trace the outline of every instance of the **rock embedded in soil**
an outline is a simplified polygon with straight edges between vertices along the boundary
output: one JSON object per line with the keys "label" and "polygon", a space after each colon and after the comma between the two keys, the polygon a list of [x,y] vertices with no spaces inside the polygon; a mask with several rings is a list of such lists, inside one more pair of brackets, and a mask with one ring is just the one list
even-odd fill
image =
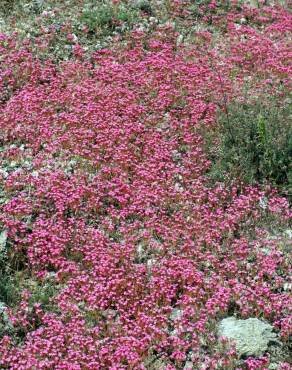
{"label": "rock embedded in soil", "polygon": [[195,367],[194,366],[193,362],[189,361],[187,361],[184,366],[183,370],[191,370]]}
{"label": "rock embedded in soil", "polygon": [[7,231],[6,229],[0,232],[0,251],[5,248],[7,240]]}
{"label": "rock embedded in soil", "polygon": [[13,325],[8,316],[6,310],[7,307],[5,303],[0,301],[0,337],[8,332],[13,329]]}
{"label": "rock embedded in soil", "polygon": [[234,317],[229,317],[222,320],[219,325],[218,332],[218,337],[224,337],[234,342],[239,356],[242,357],[254,356],[258,357],[262,355],[267,351],[269,344],[273,342],[277,342],[277,335],[273,331],[273,326],[267,323],[256,318],[251,318],[244,320],[239,320]]}
{"label": "rock embedded in soil", "polygon": [[170,319],[174,321],[180,319],[181,319],[182,315],[183,315],[183,311],[179,309],[175,308],[174,308],[171,313],[170,318]]}

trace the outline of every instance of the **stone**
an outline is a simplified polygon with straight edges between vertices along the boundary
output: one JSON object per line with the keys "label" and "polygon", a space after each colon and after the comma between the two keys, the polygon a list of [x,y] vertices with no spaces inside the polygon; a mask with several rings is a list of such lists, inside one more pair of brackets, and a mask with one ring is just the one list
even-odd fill
{"label": "stone", "polygon": [[261,197],[259,202],[259,206],[263,209],[266,209],[268,206],[268,199],[265,197]]}
{"label": "stone", "polygon": [[9,172],[5,171],[7,170],[1,169],[0,170],[0,176],[1,176],[5,179],[9,176]]}
{"label": "stone", "polygon": [[268,248],[263,247],[263,248],[260,249],[260,250],[263,254],[267,256],[271,254],[271,250]]}
{"label": "stone", "polygon": [[10,330],[13,328],[13,324],[12,323],[9,319],[8,315],[6,311],[7,307],[5,303],[0,301],[0,333],[3,332],[7,332],[5,331]]}
{"label": "stone", "polygon": [[163,370],[165,369],[167,365],[163,360],[159,359],[155,361],[152,365],[151,370]]}
{"label": "stone", "polygon": [[284,231],[285,236],[289,238],[290,239],[292,239],[292,229],[288,229]]}
{"label": "stone", "polygon": [[270,365],[269,363],[268,369],[271,370],[277,370],[279,365],[280,364],[275,363],[271,363]]}
{"label": "stone", "polygon": [[183,43],[184,37],[184,36],[180,34],[177,38],[176,43],[177,46],[181,45]]}
{"label": "stone", "polygon": [[145,359],[143,364],[147,370],[163,370],[166,368],[167,364],[161,359],[160,359],[153,355],[150,355]]}
{"label": "stone", "polygon": [[5,248],[7,241],[7,230],[4,229],[1,233],[0,231],[0,250],[3,250]]}
{"label": "stone", "polygon": [[239,356],[241,357],[254,356],[259,357],[264,354],[267,350],[270,343],[275,342],[277,343],[277,335],[273,331],[273,326],[267,323],[256,318],[251,318],[244,320],[239,320],[234,317],[229,317],[222,320],[219,325],[218,332],[218,337],[224,337],[234,342]]}
{"label": "stone", "polygon": [[244,4],[246,4],[252,7],[257,8],[259,7],[259,0],[244,0]]}
{"label": "stone", "polygon": [[148,271],[149,270],[151,270],[156,261],[155,259],[148,259],[146,263]]}
{"label": "stone", "polygon": [[136,249],[138,257],[140,258],[138,259],[142,259],[144,255],[144,249],[142,244],[138,244]]}
{"label": "stone", "polygon": [[176,182],[174,188],[176,192],[183,192],[184,190],[184,189],[181,185],[181,184],[177,182],[177,184]]}
{"label": "stone", "polygon": [[194,366],[193,362],[189,361],[186,361],[186,362],[184,366],[183,370],[189,370],[194,368]]}
{"label": "stone", "polygon": [[6,304],[0,301],[0,314],[4,314],[2,313],[5,312],[6,306]]}
{"label": "stone", "polygon": [[19,164],[15,161],[11,161],[10,163],[10,167],[13,168],[17,167],[18,165]]}
{"label": "stone", "polygon": [[284,283],[283,287],[284,291],[292,291],[292,283],[287,282],[285,283]]}
{"label": "stone", "polygon": [[177,320],[181,318],[183,314],[183,311],[180,309],[174,308],[171,313],[170,315],[170,319],[173,321]]}

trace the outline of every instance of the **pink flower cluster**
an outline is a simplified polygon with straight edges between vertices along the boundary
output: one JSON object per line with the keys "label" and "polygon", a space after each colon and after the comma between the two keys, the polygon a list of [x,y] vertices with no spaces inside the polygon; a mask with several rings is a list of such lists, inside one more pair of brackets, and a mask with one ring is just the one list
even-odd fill
{"label": "pink flower cluster", "polygon": [[[240,97],[240,88],[249,74],[253,82],[267,79],[288,81],[288,53],[284,31],[292,24],[290,15],[281,9],[266,8],[269,22],[264,22],[261,30],[246,26],[235,27],[236,15],[231,15],[226,32],[225,47],[220,50],[212,49],[212,38],[203,46],[176,48],[176,33],[161,28],[152,37],[136,32],[126,46],[98,52],[92,57],[92,63],[82,60],[82,46],[76,45],[74,52],[77,58],[57,66],[50,62],[43,63],[33,58],[28,49],[17,47],[12,38],[1,36],[2,69],[0,75],[0,86],[8,92],[9,98],[3,100],[0,111],[0,140],[5,150],[0,153],[3,161],[16,161],[18,168],[0,179],[8,201],[2,206],[0,220],[17,255],[24,255],[27,266],[41,284],[50,276],[62,288],[53,301],[59,313],[44,312],[39,304],[29,309],[29,295],[26,291],[17,311],[9,312],[12,322],[26,333],[21,345],[17,346],[8,335],[0,341],[0,363],[3,368],[18,369],[146,369],[148,358],[154,355],[165,361],[167,370],[182,368],[190,352],[200,368],[216,369],[216,365],[230,366],[234,351],[223,353],[209,353],[203,348],[216,342],[215,323],[234,309],[243,317],[262,317],[276,325],[286,339],[291,328],[288,293],[282,289],[286,277],[281,273],[290,269],[287,257],[263,231],[257,230],[257,222],[264,217],[273,217],[282,223],[291,215],[286,200],[272,193],[266,194],[258,188],[235,185],[230,189],[221,184],[210,185],[206,176],[210,164],[203,149],[202,127],[207,130],[216,124],[216,110],[225,102]],[[254,369],[267,364],[263,359],[246,361],[249,368]],[[269,198],[268,208],[263,210],[259,204],[264,196]],[[174,308],[181,310],[181,315],[173,321],[171,314]],[[214,0],[209,9],[217,7]]]}

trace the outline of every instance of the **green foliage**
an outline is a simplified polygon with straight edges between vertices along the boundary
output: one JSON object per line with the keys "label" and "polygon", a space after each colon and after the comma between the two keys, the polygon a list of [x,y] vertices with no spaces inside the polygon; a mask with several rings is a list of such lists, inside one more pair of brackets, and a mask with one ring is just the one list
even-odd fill
{"label": "green foliage", "polygon": [[[215,11],[209,8],[211,1],[212,0],[191,0],[191,4],[188,8],[190,14],[198,20],[203,17],[207,15],[211,15]],[[216,12],[217,14],[221,14],[229,11],[231,7],[231,1],[227,0],[222,0],[220,1],[216,1]],[[238,9],[240,9],[240,5],[241,1],[239,1],[238,4]]]}
{"label": "green foliage", "polygon": [[[238,175],[241,180],[250,183],[261,182],[259,183],[269,182],[276,186],[281,190],[291,192],[292,180],[292,170],[291,166],[292,152],[292,136],[291,113],[289,109],[289,104],[280,104],[276,98],[270,97],[266,98],[262,97],[252,103],[232,103],[228,109],[228,114],[222,113],[219,116],[219,128],[206,141],[209,148],[209,157],[212,162],[209,176],[215,180],[224,180],[227,178],[234,178]],[[211,146],[216,138],[219,142],[214,150]]]}
{"label": "green foliage", "polygon": [[4,14],[4,15],[8,15],[12,10],[14,8],[16,1],[14,0],[2,0],[0,3],[0,12]]}
{"label": "green foliage", "polygon": [[14,307],[20,302],[21,298],[21,293],[24,289],[28,289],[31,293],[29,302],[32,307],[36,303],[41,304],[41,307],[46,311],[55,311],[56,307],[51,300],[55,296],[58,291],[58,286],[52,281],[40,282],[33,278],[29,278],[25,273],[20,272],[12,274],[12,271],[9,275],[8,271],[4,272],[2,271],[0,274],[0,301],[10,307]]}
{"label": "green foliage", "polygon": [[58,288],[54,285],[50,283],[51,284],[38,285],[36,289],[34,290],[32,295],[31,298],[31,305],[35,304],[36,303],[40,303],[42,308],[47,312],[49,311],[54,312],[58,312],[57,307],[52,301],[54,297],[58,291]]}
{"label": "green foliage", "polygon": [[123,22],[129,23],[129,24],[134,22],[136,18],[137,15],[134,10],[132,10],[126,7],[121,7],[118,12],[117,15],[117,19]]}
{"label": "green foliage", "polygon": [[152,7],[150,3],[150,1],[146,0],[139,0],[134,3],[135,8],[139,9],[144,12],[144,13],[149,15],[153,15],[153,11]]}
{"label": "green foliage", "polygon": [[32,15],[36,15],[40,14],[43,9],[44,5],[44,0],[33,0],[29,1],[13,0],[1,0],[0,5],[0,11],[3,15],[8,16],[13,12],[18,11],[16,12],[21,12],[29,13]]}
{"label": "green foliage", "polygon": [[0,302],[3,302],[8,305],[14,304],[19,299],[18,295],[16,291],[16,287],[12,278],[8,275],[1,273],[0,276]]}
{"label": "green foliage", "polygon": [[33,315],[33,310],[34,304],[38,303],[45,312],[51,311],[58,312],[58,309],[53,300],[54,296],[58,293],[59,287],[52,279],[40,280],[31,275],[27,269],[23,267],[19,270],[19,263],[15,264],[15,257],[9,253],[12,250],[11,245],[12,241],[7,239],[6,231],[5,230],[0,233],[0,338],[4,335],[10,334],[19,343],[25,335],[23,328],[16,326],[17,327],[12,326],[4,309],[6,306],[17,312],[17,308],[22,299],[22,292],[27,289],[31,294],[29,300],[29,306],[30,314]]}
{"label": "green foliage", "polygon": [[5,311],[3,308],[7,307],[11,308],[14,312],[18,310],[18,306],[22,299],[22,292],[27,289],[31,294],[28,303],[28,319],[31,320],[31,330],[36,329],[40,324],[39,317],[35,316],[34,307],[35,304],[40,304],[41,309],[45,312],[50,312],[59,313],[58,306],[53,302],[54,296],[59,292],[59,287],[53,282],[48,281],[46,282],[40,282],[33,278],[29,278],[23,273],[8,274],[2,271],[0,274],[0,339],[5,335],[10,335],[16,343],[21,343],[26,334],[26,329],[19,325],[12,325]]}
{"label": "green foliage", "polygon": [[80,17],[80,22],[88,27],[89,31],[93,34],[97,33],[110,34],[114,31],[118,31],[124,23],[124,28],[130,28],[137,20],[138,22],[139,14],[134,8],[121,4],[117,8],[110,4],[105,4],[95,9],[88,9],[83,11]]}
{"label": "green foliage", "polygon": [[208,6],[208,5],[210,2],[210,0],[199,0],[197,1],[193,1],[189,7],[188,8],[188,9],[192,16],[196,18],[197,19],[201,18],[203,15],[202,6]]}
{"label": "green foliage", "polygon": [[[148,25],[147,17],[151,14],[150,8],[147,10],[147,3],[145,0],[135,3],[120,2],[119,4],[113,5],[111,1],[100,0],[96,1],[90,0],[17,0],[12,1],[6,0],[0,1],[0,33],[11,33],[16,31],[18,34],[18,40],[29,40],[34,54],[38,56],[41,60],[51,58],[58,62],[70,59],[72,55],[74,44],[78,43],[84,48],[84,52],[88,56],[95,51],[112,45],[112,37],[118,34],[125,34],[133,28],[136,24],[140,23]],[[4,102],[8,99],[5,94],[2,94]]]}
{"label": "green foliage", "polygon": [[90,32],[96,32],[96,31],[98,27],[103,27],[112,28],[113,26],[113,18],[114,14],[113,9],[111,6],[102,6],[97,10],[93,11],[89,10],[84,11],[80,17],[80,21],[86,25],[89,28]]}

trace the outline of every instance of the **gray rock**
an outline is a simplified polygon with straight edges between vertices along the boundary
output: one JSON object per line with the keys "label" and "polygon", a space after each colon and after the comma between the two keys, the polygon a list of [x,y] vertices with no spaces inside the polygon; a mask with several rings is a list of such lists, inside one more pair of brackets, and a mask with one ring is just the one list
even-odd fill
{"label": "gray rock", "polygon": [[17,167],[18,165],[19,164],[15,161],[11,161],[10,163],[10,167],[13,168]]}
{"label": "gray rock", "polygon": [[181,45],[183,43],[184,37],[184,36],[180,34],[177,38],[176,43],[177,46]]}
{"label": "gray rock", "polygon": [[12,329],[13,327],[13,325],[9,319],[8,314],[7,316],[6,308],[7,308],[6,304],[0,301],[0,332],[6,331]]}
{"label": "gray rock", "polygon": [[263,254],[267,256],[271,254],[271,250],[268,248],[263,247],[263,248],[260,249],[260,250]]}
{"label": "gray rock", "polygon": [[244,0],[244,1],[243,3],[255,8],[259,8],[259,0]]}
{"label": "gray rock", "polygon": [[292,229],[288,229],[284,231],[285,236],[286,236],[290,239],[292,239]]}
{"label": "gray rock", "polygon": [[261,199],[260,197],[259,205],[262,209],[266,209],[268,206],[268,199],[266,197],[262,197]]}
{"label": "gray rock", "polygon": [[1,169],[0,170],[0,176],[1,176],[5,179],[9,176],[9,172],[5,171],[7,170]]}
{"label": "gray rock", "polygon": [[270,342],[277,342],[277,335],[273,331],[273,327],[267,323],[264,322],[256,318],[250,318],[246,320],[238,320],[234,317],[230,317],[222,320],[219,325],[218,332],[219,337],[225,337],[235,342],[236,349],[240,357],[243,356],[255,356],[259,357],[267,350]]}
{"label": "gray rock", "polygon": [[148,271],[149,269],[149,272],[152,268],[156,261],[153,257],[152,259],[148,259],[146,263]]}
{"label": "gray rock", "polygon": [[144,248],[142,244],[138,244],[136,249],[137,255],[140,261],[141,258],[142,259],[145,253]]}
{"label": "gray rock", "polygon": [[194,366],[193,362],[189,361],[186,361],[186,362],[184,366],[183,370],[189,370],[194,368]]}
{"label": "gray rock", "polygon": [[166,368],[167,364],[162,360],[155,357],[157,356],[151,355],[144,360],[144,363],[143,363],[146,368],[150,370],[163,370]]}
{"label": "gray rock", "polygon": [[270,365],[269,363],[268,369],[271,370],[277,370],[279,365],[280,364],[275,363],[271,363]]}
{"label": "gray rock", "polygon": [[4,310],[5,312],[6,307],[5,303],[4,303],[0,301],[0,314],[3,314]]}
{"label": "gray rock", "polygon": [[287,292],[292,291],[292,283],[287,282],[285,283],[284,283],[283,287],[284,291],[289,291]]}
{"label": "gray rock", "polygon": [[174,321],[180,319],[182,316],[183,315],[183,311],[180,309],[174,308],[171,313],[170,315],[170,319]]}
{"label": "gray rock", "polygon": [[4,249],[6,245],[7,239],[7,230],[4,229],[1,233],[0,231],[0,251]]}
{"label": "gray rock", "polygon": [[47,279],[55,279],[57,274],[56,272],[47,272],[46,276],[44,277]]}

